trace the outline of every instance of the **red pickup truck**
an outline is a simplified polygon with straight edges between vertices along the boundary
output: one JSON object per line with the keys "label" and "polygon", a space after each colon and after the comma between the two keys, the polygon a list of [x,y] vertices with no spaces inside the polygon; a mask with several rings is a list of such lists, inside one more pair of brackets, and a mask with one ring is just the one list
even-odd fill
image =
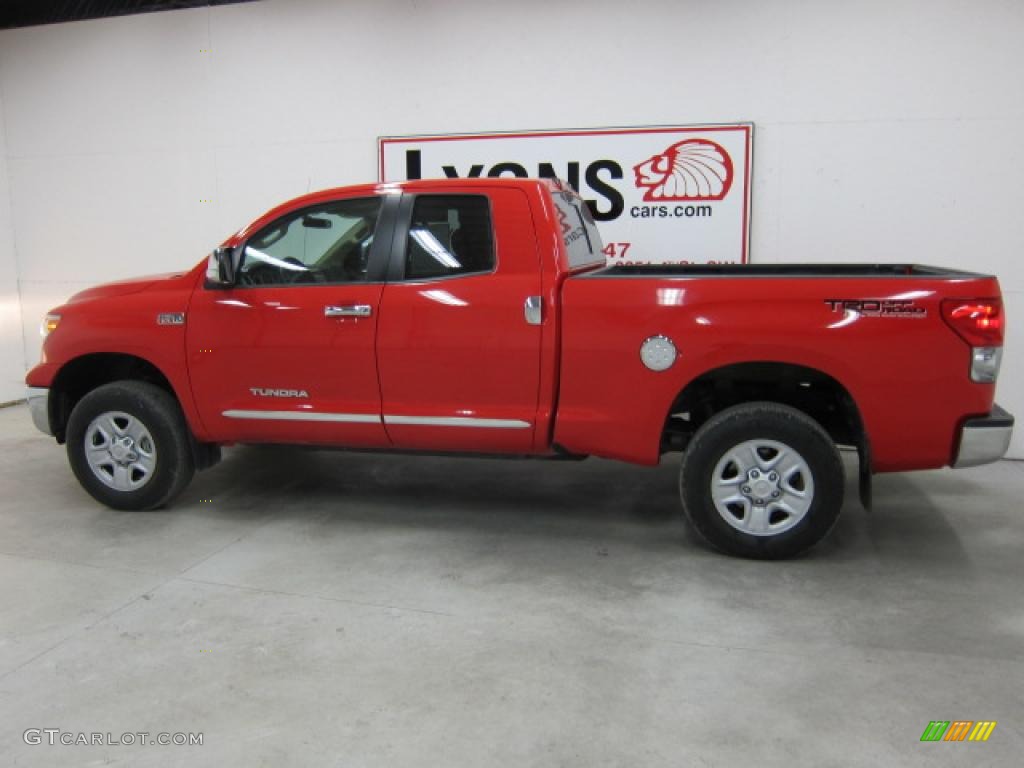
{"label": "red pickup truck", "polygon": [[797,554],[824,538],[837,519],[844,495],[844,471],[837,445],[859,452],[861,496],[869,504],[871,473],[981,464],[1004,456],[1014,419],[993,403],[1004,332],[999,285],[991,276],[913,265],[605,266],[600,238],[587,206],[571,188],[554,180],[462,179],[346,187],[307,195],[277,207],[240,231],[189,272],[108,284],[81,292],[46,316],[42,362],[26,376],[35,425],[67,446],[70,465],[87,492],[118,510],[152,508],[168,503],[199,470],[217,463],[222,444],[260,443],[550,458],[603,457],[654,466],[668,452],[682,452],[680,483],[683,510],[699,534],[720,550],[747,557],[774,558]]}

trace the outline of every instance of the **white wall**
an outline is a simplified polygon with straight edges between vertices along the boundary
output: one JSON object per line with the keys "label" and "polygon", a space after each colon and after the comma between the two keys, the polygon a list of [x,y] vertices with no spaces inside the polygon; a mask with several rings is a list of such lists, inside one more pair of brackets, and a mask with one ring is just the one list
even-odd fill
{"label": "white wall", "polygon": [[[753,120],[756,124],[752,248],[753,261],[916,261],[995,272],[1001,279],[1012,325],[999,400],[1024,415],[1024,347],[1017,342],[1016,321],[1024,328],[1024,230],[1017,222],[1024,149],[1016,134],[1024,127],[1024,3],[1007,0],[916,2],[578,2],[268,0],[244,4],[0,32],[0,85],[7,128],[7,164],[28,358],[37,357],[39,315],[81,286],[136,273],[171,270],[195,263],[219,240],[271,205],[307,189],[375,179],[375,137],[382,134]],[[0,191],[0,291],[4,291],[4,223]],[[1024,430],[1019,430],[1012,452],[1024,457]]]}
{"label": "white wall", "polygon": [[22,314],[18,282],[18,272],[14,243],[8,180],[3,95],[0,86],[0,404],[16,400],[23,396],[24,387],[21,383],[25,372],[25,357],[22,336]]}

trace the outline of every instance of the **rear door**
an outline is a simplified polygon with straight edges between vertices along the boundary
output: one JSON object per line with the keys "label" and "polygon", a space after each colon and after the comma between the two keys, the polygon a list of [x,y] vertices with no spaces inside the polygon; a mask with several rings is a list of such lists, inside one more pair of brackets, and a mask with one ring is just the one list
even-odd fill
{"label": "rear door", "polygon": [[377,347],[383,415],[388,435],[396,448],[492,452],[532,452],[538,403],[541,339],[540,312],[527,312],[527,302],[541,297],[539,253],[527,194],[518,188],[452,187],[443,194],[405,194],[402,200],[388,276],[381,301]]}

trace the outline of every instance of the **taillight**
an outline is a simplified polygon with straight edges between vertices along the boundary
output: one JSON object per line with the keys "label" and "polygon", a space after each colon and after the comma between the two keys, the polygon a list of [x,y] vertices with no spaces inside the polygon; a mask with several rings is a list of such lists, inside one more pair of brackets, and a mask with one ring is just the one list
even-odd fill
{"label": "taillight", "polygon": [[1003,335],[1003,324],[1002,303],[1000,298],[988,298],[984,299],[947,299],[942,301],[942,315],[947,324],[972,347],[997,346],[1002,345]]}
{"label": "taillight", "polygon": [[970,379],[980,383],[994,383],[998,376],[1002,356],[1003,324],[1002,303],[1000,298],[989,298],[985,299],[947,299],[942,302],[942,316],[945,321],[971,348]]}

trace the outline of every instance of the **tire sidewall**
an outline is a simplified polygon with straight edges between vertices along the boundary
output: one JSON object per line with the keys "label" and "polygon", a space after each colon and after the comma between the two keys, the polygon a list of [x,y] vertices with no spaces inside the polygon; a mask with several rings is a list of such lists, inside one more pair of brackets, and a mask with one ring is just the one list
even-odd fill
{"label": "tire sidewall", "polygon": [[[68,422],[66,442],[69,462],[76,477],[89,494],[102,503],[115,509],[130,510],[150,509],[162,505],[183,486],[192,473],[192,464],[187,441],[187,429],[175,400],[162,389],[144,382],[119,382],[102,386],[86,395],[75,405]],[[98,415],[110,411],[121,411],[139,419],[149,432],[156,447],[156,467],[149,482],[135,491],[119,491],[103,483],[92,470],[85,455],[85,436],[89,425]]]}
{"label": "tire sidewall", "polygon": [[[684,456],[680,476],[683,505],[688,517],[699,533],[715,547],[731,554],[760,559],[774,559],[796,556],[811,547],[827,535],[837,520],[844,493],[844,472],[842,462],[832,440],[817,423],[801,412],[786,406],[766,403],[738,406],[725,410],[705,423],[695,436]],[[814,498],[804,518],[791,528],[776,535],[756,536],[738,530],[722,517],[711,498],[710,488],[715,467],[726,452],[742,442],[759,439],[778,441],[795,450],[807,464],[814,481]]]}

